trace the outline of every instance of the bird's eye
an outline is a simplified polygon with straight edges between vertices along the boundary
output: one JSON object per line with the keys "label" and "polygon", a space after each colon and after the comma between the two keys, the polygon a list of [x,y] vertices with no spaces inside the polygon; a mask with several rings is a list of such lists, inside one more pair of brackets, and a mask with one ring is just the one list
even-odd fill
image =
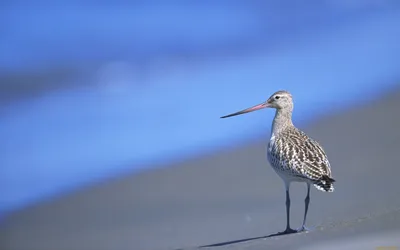
{"label": "bird's eye", "polygon": [[275,99],[279,99],[281,97],[279,96],[275,96]]}

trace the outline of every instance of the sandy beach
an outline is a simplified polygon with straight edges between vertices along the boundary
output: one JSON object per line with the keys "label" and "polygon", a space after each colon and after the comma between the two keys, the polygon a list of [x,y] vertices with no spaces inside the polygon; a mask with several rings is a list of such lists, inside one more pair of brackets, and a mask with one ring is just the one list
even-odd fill
{"label": "sandy beach", "polygon": [[[376,101],[357,107],[349,107],[346,111],[328,115],[317,120],[306,126],[299,126],[309,135],[321,142],[329,156],[336,184],[334,193],[323,193],[313,188],[308,220],[311,232],[274,237],[265,237],[283,230],[285,226],[284,188],[281,180],[268,165],[265,154],[265,147],[270,131],[256,141],[233,147],[214,154],[186,161],[170,166],[163,166],[137,174],[130,174],[80,190],[70,194],[32,206],[12,214],[0,225],[0,249],[15,250],[103,250],[136,249],[140,250],[193,249],[202,246],[210,246],[204,249],[373,249],[384,246],[400,246],[400,205],[398,181],[400,174],[398,155],[400,151],[400,112],[400,91],[396,90],[383,96],[376,97]],[[291,186],[292,206],[291,223],[294,228],[301,226],[306,188],[304,184],[296,183]]]}

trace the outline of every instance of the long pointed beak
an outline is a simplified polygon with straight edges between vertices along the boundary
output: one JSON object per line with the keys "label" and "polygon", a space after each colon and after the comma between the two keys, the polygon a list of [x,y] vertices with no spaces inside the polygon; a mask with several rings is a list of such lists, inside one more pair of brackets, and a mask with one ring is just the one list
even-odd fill
{"label": "long pointed beak", "polygon": [[239,111],[235,113],[230,114],[225,116],[220,117],[222,118],[225,118],[230,117],[247,113],[251,112],[265,108],[269,107],[269,104],[266,102],[264,102],[262,103],[249,108]]}

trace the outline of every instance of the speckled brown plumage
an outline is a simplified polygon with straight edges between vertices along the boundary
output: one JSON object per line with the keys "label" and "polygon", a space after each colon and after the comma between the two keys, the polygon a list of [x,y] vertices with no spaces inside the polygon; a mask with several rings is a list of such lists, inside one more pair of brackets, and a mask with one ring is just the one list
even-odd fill
{"label": "speckled brown plumage", "polygon": [[311,182],[318,190],[331,192],[334,190],[329,161],[323,149],[317,142],[306,135],[305,133],[293,126],[288,126],[282,131],[271,138],[268,147],[268,158],[271,165],[278,174],[283,178],[289,179],[290,181]]}

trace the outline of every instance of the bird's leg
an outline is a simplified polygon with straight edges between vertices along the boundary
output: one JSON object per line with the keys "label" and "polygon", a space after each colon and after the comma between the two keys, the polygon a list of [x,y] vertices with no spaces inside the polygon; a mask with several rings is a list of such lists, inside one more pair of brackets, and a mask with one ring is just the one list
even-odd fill
{"label": "bird's leg", "polygon": [[285,231],[282,233],[286,233],[285,234],[297,232],[297,231],[290,228],[290,201],[289,188],[289,184],[287,184],[286,187],[286,211],[287,223]]}
{"label": "bird's leg", "polygon": [[308,210],[310,199],[310,185],[311,184],[307,183],[307,195],[305,199],[305,209],[303,221],[302,227],[297,231],[308,231],[307,227],[305,226],[306,222],[306,218],[307,216]]}

